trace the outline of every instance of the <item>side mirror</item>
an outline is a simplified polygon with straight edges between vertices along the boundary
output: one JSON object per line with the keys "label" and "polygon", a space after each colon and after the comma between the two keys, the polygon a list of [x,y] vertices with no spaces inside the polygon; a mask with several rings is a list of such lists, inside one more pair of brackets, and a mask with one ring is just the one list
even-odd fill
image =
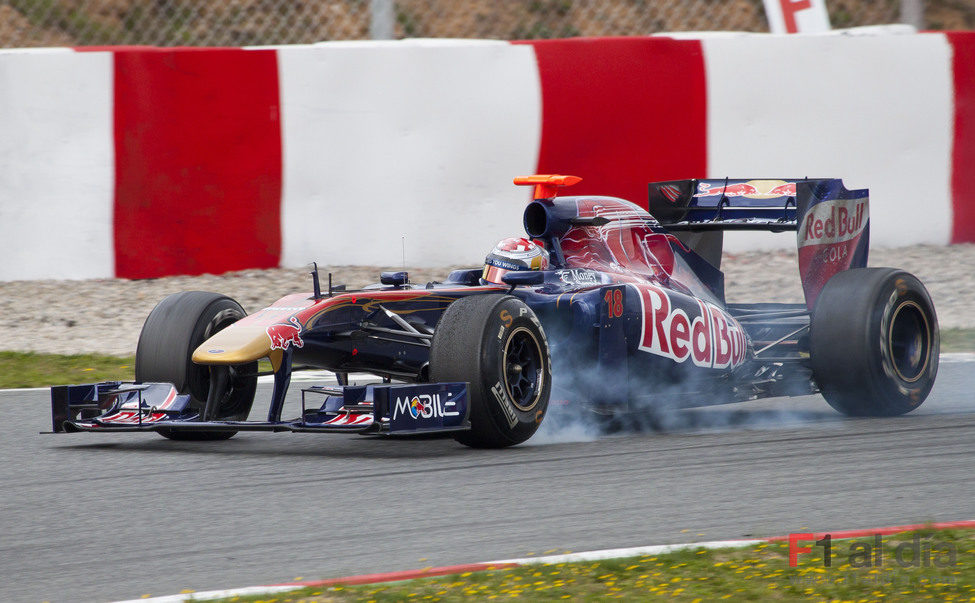
{"label": "side mirror", "polygon": [[502,276],[502,281],[507,284],[513,287],[520,286],[539,285],[543,283],[545,279],[544,273],[539,271],[513,271],[507,273]]}
{"label": "side mirror", "polygon": [[401,286],[407,283],[409,278],[408,276],[408,272],[402,271],[395,272],[381,272],[380,279],[381,284],[388,285]]}

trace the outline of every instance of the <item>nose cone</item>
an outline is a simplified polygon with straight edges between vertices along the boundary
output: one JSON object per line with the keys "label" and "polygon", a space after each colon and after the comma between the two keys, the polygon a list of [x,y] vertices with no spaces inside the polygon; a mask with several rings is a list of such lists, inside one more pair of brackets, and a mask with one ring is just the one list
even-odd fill
{"label": "nose cone", "polygon": [[212,365],[233,365],[251,362],[266,357],[270,355],[272,343],[264,326],[235,323],[217,333],[212,337],[204,342],[193,352],[192,359],[194,363]]}

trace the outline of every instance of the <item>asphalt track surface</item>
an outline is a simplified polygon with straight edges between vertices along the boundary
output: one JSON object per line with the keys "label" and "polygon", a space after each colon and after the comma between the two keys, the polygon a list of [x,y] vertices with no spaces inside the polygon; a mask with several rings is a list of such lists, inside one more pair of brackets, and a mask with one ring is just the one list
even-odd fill
{"label": "asphalt track surface", "polygon": [[[667,433],[634,431],[593,439],[576,426],[543,434],[528,445],[500,451],[469,450],[448,439],[399,440],[308,434],[241,433],[230,441],[211,443],[171,442],[153,434],[38,435],[50,427],[46,391],[0,391],[0,523],[0,601],[102,601],[261,584],[593,549],[778,535],[796,531],[824,531],[975,518],[975,362],[943,363],[933,394],[916,413],[893,419],[846,419],[833,412],[818,395],[685,411]],[[267,387],[260,387],[257,400],[267,399]]]}

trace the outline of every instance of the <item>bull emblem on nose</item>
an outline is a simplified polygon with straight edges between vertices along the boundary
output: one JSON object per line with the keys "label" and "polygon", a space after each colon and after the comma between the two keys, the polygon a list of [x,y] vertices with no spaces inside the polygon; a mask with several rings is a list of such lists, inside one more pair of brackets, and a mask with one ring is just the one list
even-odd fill
{"label": "bull emblem on nose", "polygon": [[266,328],[266,332],[271,341],[271,350],[279,349],[286,350],[292,344],[297,348],[303,347],[304,343],[300,336],[301,326],[296,317],[293,316],[289,318],[289,323],[282,323],[271,325]]}

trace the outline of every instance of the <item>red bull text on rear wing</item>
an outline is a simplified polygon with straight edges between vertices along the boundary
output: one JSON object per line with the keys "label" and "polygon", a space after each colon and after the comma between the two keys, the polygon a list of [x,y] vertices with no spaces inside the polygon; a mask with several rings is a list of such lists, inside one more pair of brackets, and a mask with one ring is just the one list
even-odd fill
{"label": "red bull text on rear wing", "polygon": [[[844,269],[866,267],[869,239],[869,191],[865,189],[848,190],[840,179],[727,179],[683,180],[651,183],[649,187],[648,210],[666,229],[676,232],[714,232],[717,237],[725,230],[796,231],[800,273],[807,305],[811,310],[819,293],[829,278]],[[707,245],[720,247],[722,241],[712,238]]]}

